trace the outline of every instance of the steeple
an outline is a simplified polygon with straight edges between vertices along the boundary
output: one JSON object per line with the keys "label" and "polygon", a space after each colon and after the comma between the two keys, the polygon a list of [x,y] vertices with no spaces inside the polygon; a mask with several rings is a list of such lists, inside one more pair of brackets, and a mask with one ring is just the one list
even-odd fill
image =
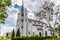
{"label": "steeple", "polygon": [[21,11],[24,12],[24,1],[22,0],[22,6]]}
{"label": "steeple", "polygon": [[27,16],[28,18],[27,11],[26,9],[25,11],[24,4],[24,0],[22,0],[22,6],[19,14],[18,15],[17,27],[21,29],[20,30],[21,36],[26,35],[24,36],[28,35],[28,21]]}

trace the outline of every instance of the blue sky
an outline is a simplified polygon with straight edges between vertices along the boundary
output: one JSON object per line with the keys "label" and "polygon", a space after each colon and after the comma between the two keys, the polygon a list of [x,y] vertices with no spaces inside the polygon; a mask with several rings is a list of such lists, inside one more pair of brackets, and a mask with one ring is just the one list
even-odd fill
{"label": "blue sky", "polygon": [[[17,16],[22,4],[21,2],[21,0],[12,0],[12,5],[10,7],[7,7],[7,12],[9,15],[8,18],[6,19],[5,24],[1,25],[1,32],[3,33],[1,35],[4,33],[11,31],[14,28],[15,29],[16,27]],[[24,7],[27,8],[28,11],[30,11],[28,12],[29,13],[28,15],[29,15],[30,18],[32,16],[34,18],[34,15],[33,12],[39,11],[41,9],[39,8],[40,6],[37,6],[40,5],[41,3],[43,3],[43,0],[41,1],[39,0],[37,1],[37,0],[24,0]],[[60,1],[59,0],[54,0],[55,1],[55,5],[57,6],[58,5],[60,4]],[[38,2],[40,2],[38,3]],[[9,30],[7,31],[7,30]],[[40,4],[39,4],[40,3]]]}

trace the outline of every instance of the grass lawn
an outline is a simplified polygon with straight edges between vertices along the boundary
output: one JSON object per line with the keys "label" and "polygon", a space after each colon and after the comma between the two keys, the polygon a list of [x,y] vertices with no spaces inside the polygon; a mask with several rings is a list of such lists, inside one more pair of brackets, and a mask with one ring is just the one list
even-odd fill
{"label": "grass lawn", "polygon": [[6,37],[0,37],[0,40],[11,40],[11,36],[10,35]]}

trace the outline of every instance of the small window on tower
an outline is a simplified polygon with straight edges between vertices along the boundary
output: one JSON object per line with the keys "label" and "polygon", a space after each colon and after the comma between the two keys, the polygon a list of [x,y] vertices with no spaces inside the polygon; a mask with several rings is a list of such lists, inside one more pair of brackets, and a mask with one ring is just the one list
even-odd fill
{"label": "small window on tower", "polygon": [[33,23],[36,24],[36,22]]}
{"label": "small window on tower", "polygon": [[47,36],[47,31],[45,31],[45,36]]}
{"label": "small window on tower", "polygon": [[21,21],[23,22],[23,18]]}
{"label": "small window on tower", "polygon": [[29,34],[30,36],[30,32],[29,30]]}
{"label": "small window on tower", "polygon": [[34,36],[34,31],[33,34]]}
{"label": "small window on tower", "polygon": [[23,25],[21,28],[23,29]]}
{"label": "small window on tower", "polygon": [[21,16],[24,16],[24,13],[22,13]]}
{"label": "small window on tower", "polygon": [[28,22],[31,23],[31,21]]}
{"label": "small window on tower", "polygon": [[41,32],[39,32],[40,37],[41,36]]}

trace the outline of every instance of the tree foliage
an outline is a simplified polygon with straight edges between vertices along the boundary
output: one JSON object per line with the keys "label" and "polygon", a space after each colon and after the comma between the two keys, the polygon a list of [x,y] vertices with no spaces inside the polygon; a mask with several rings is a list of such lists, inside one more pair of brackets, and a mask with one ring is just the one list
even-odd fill
{"label": "tree foliage", "polygon": [[6,7],[10,5],[11,4],[11,0],[0,0],[0,23],[4,23],[4,22],[8,15],[6,9]]}
{"label": "tree foliage", "polygon": [[16,33],[16,37],[20,37],[20,29],[19,27]]}
{"label": "tree foliage", "polygon": [[15,37],[15,33],[14,29],[13,29],[11,37],[14,38]]}
{"label": "tree foliage", "polygon": [[7,32],[6,37],[8,37],[9,33],[8,34]]}
{"label": "tree foliage", "polygon": [[57,30],[60,31],[60,25],[59,23]]}
{"label": "tree foliage", "polygon": [[55,27],[55,30],[58,34],[60,37],[60,23],[56,29]]}
{"label": "tree foliage", "polygon": [[[44,2],[43,6],[42,4],[42,9],[40,11],[35,14],[35,15],[39,17],[41,19],[39,21],[43,19],[44,18],[47,22],[50,26],[51,24],[49,23],[53,21],[54,14],[55,16],[56,14],[56,18],[57,16],[59,12],[57,10],[57,13],[54,9],[55,5],[53,2],[48,3],[50,2]],[[57,24],[57,20],[56,22],[57,18],[55,21],[54,26]]]}
{"label": "tree foliage", "polygon": [[[51,3],[46,2],[42,5],[42,10],[37,13],[36,16],[39,16],[40,18],[48,18],[49,20],[52,20],[52,18],[51,15],[53,15],[54,12],[53,6],[54,7],[54,3],[52,2]],[[48,17],[46,17],[47,15]],[[46,14],[48,14],[46,15]],[[49,16],[48,15],[49,15]]]}

